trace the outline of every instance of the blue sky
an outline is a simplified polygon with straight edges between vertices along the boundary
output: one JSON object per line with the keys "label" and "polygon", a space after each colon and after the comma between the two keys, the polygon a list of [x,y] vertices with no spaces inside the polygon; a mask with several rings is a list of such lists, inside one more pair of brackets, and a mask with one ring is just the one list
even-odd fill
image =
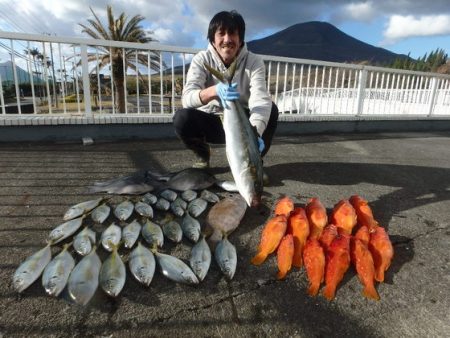
{"label": "blue sky", "polygon": [[4,30],[36,34],[45,33],[61,36],[84,36],[78,23],[86,23],[86,18],[93,18],[89,9],[90,5],[101,19],[105,19],[106,4],[111,4],[116,15],[124,12],[130,17],[140,13],[145,19],[144,24],[146,29],[153,32],[153,37],[164,44],[188,47],[203,48],[207,45],[206,36],[208,24],[213,15],[219,11],[235,9],[243,15],[247,25],[246,41],[264,37],[298,23],[310,21],[326,21],[334,25],[345,33],[364,42],[402,54],[411,54],[415,59],[440,47],[450,54],[450,0],[425,1],[421,0],[373,0],[369,1],[325,0],[304,1],[300,0],[249,0],[245,1],[239,0],[216,1],[206,0],[172,0],[168,1],[138,0],[89,1],[85,0],[23,0],[14,3],[10,0],[0,0],[0,29]]}

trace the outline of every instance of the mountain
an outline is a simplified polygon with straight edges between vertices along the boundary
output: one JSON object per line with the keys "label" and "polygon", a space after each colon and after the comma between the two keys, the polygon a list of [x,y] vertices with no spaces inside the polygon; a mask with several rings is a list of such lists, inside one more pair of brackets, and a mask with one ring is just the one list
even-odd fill
{"label": "mountain", "polygon": [[394,53],[385,49],[373,46],[352,37],[346,34],[329,23],[316,21],[301,23],[294,25],[274,34],[264,38],[247,42],[247,46],[250,51],[260,54],[278,56],[326,61],[356,63],[365,61],[373,65],[385,64],[390,63],[397,58],[407,58],[408,56]]}

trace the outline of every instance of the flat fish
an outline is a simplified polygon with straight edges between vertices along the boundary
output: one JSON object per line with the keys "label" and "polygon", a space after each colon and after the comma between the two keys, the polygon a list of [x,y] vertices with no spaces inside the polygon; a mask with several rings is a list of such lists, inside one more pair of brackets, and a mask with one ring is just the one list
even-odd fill
{"label": "flat fish", "polygon": [[162,230],[160,226],[157,224],[151,221],[147,220],[143,226],[141,231],[142,235],[147,242],[151,247],[155,246],[162,247],[164,243],[164,235]]}
{"label": "flat fish", "polygon": [[44,270],[42,277],[42,284],[47,294],[51,296],[57,297],[62,291],[66,285],[68,281],[69,276],[75,265],[75,262],[72,256],[68,250],[69,245],[65,245],[62,251],[54,258],[49,263]]}
{"label": "flat fish", "polygon": [[169,210],[170,206],[170,202],[167,200],[161,197],[160,197],[156,203],[155,206],[155,208],[162,211],[166,211]]}
{"label": "flat fish", "polygon": [[171,174],[165,185],[168,188],[177,191],[196,190],[200,190],[208,188],[216,183],[216,178],[205,170],[194,168],[188,168],[172,174]]}
{"label": "flat fish", "polygon": [[219,266],[223,274],[230,280],[234,277],[235,272],[237,263],[237,257],[236,248],[231,244],[225,236],[216,246],[214,255],[217,263]]}
{"label": "flat fish", "polygon": [[192,216],[196,217],[203,213],[203,212],[207,207],[207,201],[201,198],[197,198],[192,201],[189,204],[187,209]]}
{"label": "flat fish", "polygon": [[190,240],[196,243],[199,239],[201,231],[201,226],[199,221],[193,217],[187,212],[182,221],[181,226],[184,236]]}
{"label": "flat fish", "polygon": [[109,256],[103,263],[100,270],[99,277],[99,282],[102,289],[110,296],[115,297],[119,295],[122,290],[125,283],[126,277],[126,271],[125,266],[118,252],[118,246],[114,246],[112,252]]}
{"label": "flat fish", "polygon": [[170,204],[170,208],[171,210],[176,216],[181,217],[183,216],[187,207],[187,202],[182,199],[183,198],[178,197]]}
{"label": "flat fish", "polygon": [[209,192],[211,191],[205,189],[201,192],[200,197],[208,202],[212,203],[216,203],[220,201],[220,200],[219,196],[212,192]]}
{"label": "flat fish", "polygon": [[150,205],[154,205],[157,201],[157,196],[154,195],[150,193],[146,193],[141,199],[141,201]]}
{"label": "flat fish", "polygon": [[177,243],[181,242],[183,234],[181,227],[179,223],[175,221],[170,221],[162,225],[162,229],[165,236],[170,240],[175,243]]}
{"label": "flat fish", "polygon": [[141,216],[147,218],[153,218],[154,214],[153,209],[150,205],[144,202],[140,201],[137,201],[134,207],[136,212]]}
{"label": "flat fish", "polygon": [[96,199],[87,201],[79,203],[69,208],[65,213],[62,220],[67,221],[73,219],[82,215],[90,211],[99,205],[104,199],[104,197]]}
{"label": "flat fish", "polygon": [[73,234],[81,227],[84,216],[78,218],[76,218],[59,225],[49,233],[49,241],[53,244],[55,244],[61,241],[62,241]]}
{"label": "flat fish", "polygon": [[203,235],[202,239],[197,242],[193,247],[191,251],[190,264],[192,270],[195,274],[198,277],[199,281],[203,281],[206,276],[210,266],[211,260],[211,251]]}
{"label": "flat fish", "polygon": [[125,176],[102,182],[96,182],[88,188],[90,193],[95,193],[104,192],[112,194],[138,195],[153,191],[157,182],[154,182],[153,176],[148,175],[147,171],[140,171],[133,174]]}
{"label": "flat fish", "polygon": [[128,200],[126,200],[118,204],[114,210],[114,215],[121,221],[126,221],[131,215],[133,213],[134,207],[133,203]]}
{"label": "flat fish", "polygon": [[108,228],[104,230],[101,236],[101,243],[105,250],[109,251],[110,252],[112,251],[114,246],[118,245],[121,239],[121,236],[122,232],[121,228],[114,223],[112,223]]}
{"label": "flat fish", "polygon": [[84,256],[90,253],[92,249],[96,242],[96,233],[92,230],[87,227],[86,227],[74,237],[73,247],[76,252],[82,256]]}
{"label": "flat fish", "polygon": [[155,252],[156,259],[160,268],[162,274],[171,280],[176,282],[188,284],[198,284],[199,280],[191,269],[184,262],[177,258],[163,253]]}
{"label": "flat fish", "polygon": [[68,286],[68,291],[70,296],[77,304],[86,305],[95,293],[97,289],[99,281],[99,274],[101,266],[101,262],[96,252],[96,247],[91,253],[81,259],[72,271],[69,277]]}
{"label": "flat fish", "polygon": [[189,202],[197,198],[197,192],[193,190],[187,190],[183,192],[182,191],[181,198],[187,202]]}
{"label": "flat fish", "polygon": [[171,202],[175,201],[178,195],[177,193],[169,189],[164,189],[166,190],[161,191],[159,195],[165,199]]}
{"label": "flat fish", "polygon": [[13,286],[16,291],[20,293],[29,287],[33,282],[37,280],[51,259],[51,253],[50,244],[36,252],[30,256],[23,262],[20,265],[16,270],[13,276]]}
{"label": "flat fish", "polygon": [[137,246],[130,254],[128,262],[130,270],[132,274],[136,279],[136,280],[145,285],[149,286],[153,278],[156,266],[156,262],[153,253],[139,242]]}
{"label": "flat fish", "polygon": [[101,224],[109,217],[111,208],[107,205],[106,204],[102,204],[94,209],[91,214],[91,216],[92,220],[96,223]]}
{"label": "flat fish", "polygon": [[125,248],[129,249],[133,247],[140,234],[142,226],[135,220],[129,224],[125,227],[123,228],[122,233],[122,239],[124,243]]}

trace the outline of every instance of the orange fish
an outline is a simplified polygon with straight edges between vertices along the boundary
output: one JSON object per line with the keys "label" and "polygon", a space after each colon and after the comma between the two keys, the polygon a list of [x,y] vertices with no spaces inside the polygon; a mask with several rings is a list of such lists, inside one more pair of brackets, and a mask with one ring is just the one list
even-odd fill
{"label": "orange fish", "polygon": [[274,212],[275,216],[282,215],[289,217],[289,215],[294,208],[294,204],[293,200],[290,197],[286,196],[276,201]]}
{"label": "orange fish", "polygon": [[357,195],[352,195],[349,200],[356,212],[357,216],[357,221],[360,226],[366,226],[372,231],[374,227],[378,226],[378,222],[374,218],[372,211],[366,200]]}
{"label": "orange fish", "polygon": [[359,278],[364,287],[363,292],[364,296],[370,299],[379,300],[380,298],[375,287],[374,283],[375,271],[374,262],[371,254],[366,243],[361,240],[357,238],[353,238],[351,242],[351,260],[357,272]]}
{"label": "orange fish", "polygon": [[250,262],[255,265],[259,265],[263,263],[269,254],[270,254],[276,250],[281,240],[285,234],[287,227],[287,220],[284,215],[280,215],[272,218],[268,220],[262,232],[261,238],[257,253]]}
{"label": "orange fish", "polygon": [[353,227],[357,224],[357,216],[355,210],[348,200],[341,200],[335,205],[331,214],[331,222],[333,223],[345,233],[351,236]]}
{"label": "orange fish", "polygon": [[327,251],[329,247],[332,242],[338,235],[338,233],[336,225],[330,223],[326,226],[322,232],[322,233],[319,238],[319,241],[323,248],[325,252]]}
{"label": "orange fish", "polygon": [[354,236],[355,239],[358,239],[365,243],[367,245],[369,244],[370,236],[370,232],[368,227],[366,226],[361,226],[356,232]]}
{"label": "orange fish", "polygon": [[374,263],[375,269],[375,280],[379,282],[384,282],[384,273],[389,267],[391,263],[394,253],[393,247],[388,235],[383,227],[379,226],[375,228],[375,231],[370,234],[369,249],[372,255]]}
{"label": "orange fish", "polygon": [[324,289],[323,294],[328,300],[334,299],[337,286],[343,278],[350,265],[350,236],[343,233],[333,240],[326,254],[325,283],[326,284]]}
{"label": "orange fish", "polygon": [[315,297],[318,293],[321,283],[323,282],[325,269],[325,256],[324,251],[322,247],[317,239],[308,239],[305,245],[303,252],[303,259],[309,282],[308,294]]}
{"label": "orange fish", "polygon": [[293,258],[292,265],[298,268],[301,268],[303,264],[302,259],[302,254],[304,246],[308,237],[310,233],[310,228],[308,220],[304,209],[299,207],[294,209],[291,213],[288,221],[288,225],[287,232],[293,235],[294,247],[294,254]]}
{"label": "orange fish", "polygon": [[279,271],[277,274],[277,279],[284,279],[287,273],[291,270],[294,251],[294,242],[292,234],[288,234],[283,237],[278,247],[277,252],[277,262]]}
{"label": "orange fish", "polygon": [[326,225],[328,221],[327,213],[325,208],[318,198],[311,198],[305,208],[307,216],[309,221],[310,227],[310,238],[318,238],[321,234],[323,229]]}

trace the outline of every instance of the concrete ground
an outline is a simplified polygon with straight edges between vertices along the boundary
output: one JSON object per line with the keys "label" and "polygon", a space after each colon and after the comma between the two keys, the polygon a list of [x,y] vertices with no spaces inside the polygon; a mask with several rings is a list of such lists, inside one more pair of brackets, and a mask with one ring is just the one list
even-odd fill
{"label": "concrete ground", "polygon": [[[110,299],[99,289],[89,305],[83,308],[70,302],[65,291],[59,299],[46,296],[39,279],[20,296],[12,288],[11,278],[15,270],[24,259],[45,245],[45,240],[50,230],[62,222],[62,215],[69,206],[90,199],[85,187],[97,180],[105,180],[146,168],[154,168],[165,171],[175,171],[191,166],[190,154],[176,139],[101,143],[85,146],[80,143],[0,143],[0,337],[21,336],[83,337],[87,336],[116,337],[120,336],[249,337],[448,337],[450,330],[450,269],[449,265],[450,231],[450,132],[428,133],[341,134],[277,137],[265,161],[266,172],[271,176],[271,185],[265,188],[263,209],[257,210],[248,209],[239,227],[228,239],[237,247],[238,261],[236,274],[231,282],[226,282],[214,261],[204,281],[197,286],[180,285],[167,280],[157,271],[149,288],[142,287],[129,275],[122,293],[117,299]],[[283,282],[276,280],[276,259],[272,255],[261,267],[252,266],[249,261],[255,253],[264,223],[269,218],[274,201],[283,195],[290,195],[298,205],[303,205],[310,197],[318,196],[329,211],[339,200],[357,193],[368,200],[378,221],[387,228],[395,249],[395,256],[384,283],[376,286],[382,299],[376,303],[361,296],[362,287],[353,269],[348,271],[338,289],[336,299],[330,302],[320,295],[314,298],[307,295],[307,280],[305,270],[294,269]],[[230,178],[223,146],[213,148],[212,164],[214,173],[221,178]],[[180,245],[167,245],[163,250],[187,261],[192,243],[184,240]]]}

